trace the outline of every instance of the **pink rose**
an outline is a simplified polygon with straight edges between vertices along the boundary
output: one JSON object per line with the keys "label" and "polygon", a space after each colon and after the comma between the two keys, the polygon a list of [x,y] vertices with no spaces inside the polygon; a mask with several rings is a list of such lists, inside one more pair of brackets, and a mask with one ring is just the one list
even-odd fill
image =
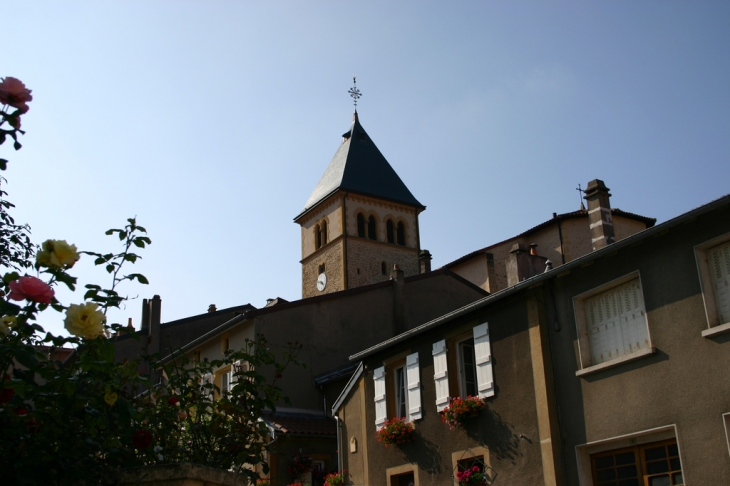
{"label": "pink rose", "polygon": [[50,304],[55,294],[54,290],[46,283],[35,277],[29,276],[25,276],[9,283],[11,291],[8,298],[19,301],[26,299],[33,302]]}
{"label": "pink rose", "polygon": [[32,100],[31,90],[27,89],[23,82],[13,77],[5,77],[0,84],[0,104],[9,105],[18,109],[22,113],[27,112],[29,108],[26,103]]}

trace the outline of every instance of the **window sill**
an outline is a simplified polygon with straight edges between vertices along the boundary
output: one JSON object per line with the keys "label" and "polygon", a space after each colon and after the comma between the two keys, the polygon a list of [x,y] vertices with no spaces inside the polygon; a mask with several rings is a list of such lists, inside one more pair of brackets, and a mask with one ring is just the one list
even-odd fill
{"label": "window sill", "polygon": [[707,329],[701,332],[702,337],[709,338],[718,335],[730,332],[730,322],[724,324]]}
{"label": "window sill", "polygon": [[575,373],[578,377],[599,372],[608,369],[652,355],[656,353],[656,348],[650,346],[650,348],[639,351],[626,356],[592,366],[579,370]]}

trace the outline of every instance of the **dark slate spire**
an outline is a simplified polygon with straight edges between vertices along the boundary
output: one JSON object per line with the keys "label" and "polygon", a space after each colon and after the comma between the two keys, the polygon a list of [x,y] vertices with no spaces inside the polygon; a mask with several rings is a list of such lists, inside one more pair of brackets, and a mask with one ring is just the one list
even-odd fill
{"label": "dark slate spire", "polygon": [[343,136],[345,140],[337,151],[321,179],[308,200],[300,216],[316,205],[338,189],[391,201],[419,208],[425,207],[417,201],[381,153],[360,124],[357,112],[355,112],[351,127]]}

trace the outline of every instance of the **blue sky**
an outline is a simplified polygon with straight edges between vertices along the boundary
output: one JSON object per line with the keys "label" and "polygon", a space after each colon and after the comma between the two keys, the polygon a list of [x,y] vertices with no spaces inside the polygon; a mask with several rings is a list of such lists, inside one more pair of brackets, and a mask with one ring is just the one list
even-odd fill
{"label": "blue sky", "polygon": [[[65,239],[83,249],[111,252],[116,244],[102,233],[135,214],[154,242],[134,269],[148,276],[151,285],[125,287],[132,296],[162,295],[163,322],[201,313],[212,303],[221,308],[250,302],[259,308],[270,297],[301,298],[300,229],[293,222],[333,156],[354,111],[347,92],[356,73],[363,96],[358,106],[361,123],[415,196],[427,207],[420,222],[422,247],[431,250],[436,267],[580,206],[576,187],[598,177],[611,188],[613,206],[663,221],[730,192],[730,2],[384,2],[145,1],[115,2],[15,2],[4,6],[4,45],[0,75],[21,78],[35,95],[24,121],[23,149],[15,153],[7,143],[0,148],[0,156],[10,160],[6,188],[17,207],[13,215],[32,226],[34,240]],[[74,269],[84,283],[109,281],[85,259]],[[112,322],[140,321],[140,301],[110,315]],[[62,315],[51,312],[41,321],[48,330],[62,332]],[[82,295],[58,294],[65,304],[80,302]]]}

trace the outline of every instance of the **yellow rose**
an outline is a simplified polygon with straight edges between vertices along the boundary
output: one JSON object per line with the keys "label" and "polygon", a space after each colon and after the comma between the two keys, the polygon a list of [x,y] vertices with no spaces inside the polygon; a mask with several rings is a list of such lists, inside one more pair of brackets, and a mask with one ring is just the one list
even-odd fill
{"label": "yellow rose", "polygon": [[97,309],[97,304],[93,303],[86,303],[81,305],[71,304],[66,312],[66,317],[64,321],[65,327],[71,334],[89,339],[93,339],[98,337],[104,335],[104,323],[106,318],[102,312]]}
{"label": "yellow rose", "polygon": [[10,330],[16,326],[16,316],[3,316],[0,320],[0,333],[6,336],[10,334]]}
{"label": "yellow rose", "polygon": [[49,267],[53,266],[70,268],[79,260],[80,256],[75,245],[70,245],[64,240],[46,240],[41,246],[42,250],[37,253],[36,263],[40,266]]}

